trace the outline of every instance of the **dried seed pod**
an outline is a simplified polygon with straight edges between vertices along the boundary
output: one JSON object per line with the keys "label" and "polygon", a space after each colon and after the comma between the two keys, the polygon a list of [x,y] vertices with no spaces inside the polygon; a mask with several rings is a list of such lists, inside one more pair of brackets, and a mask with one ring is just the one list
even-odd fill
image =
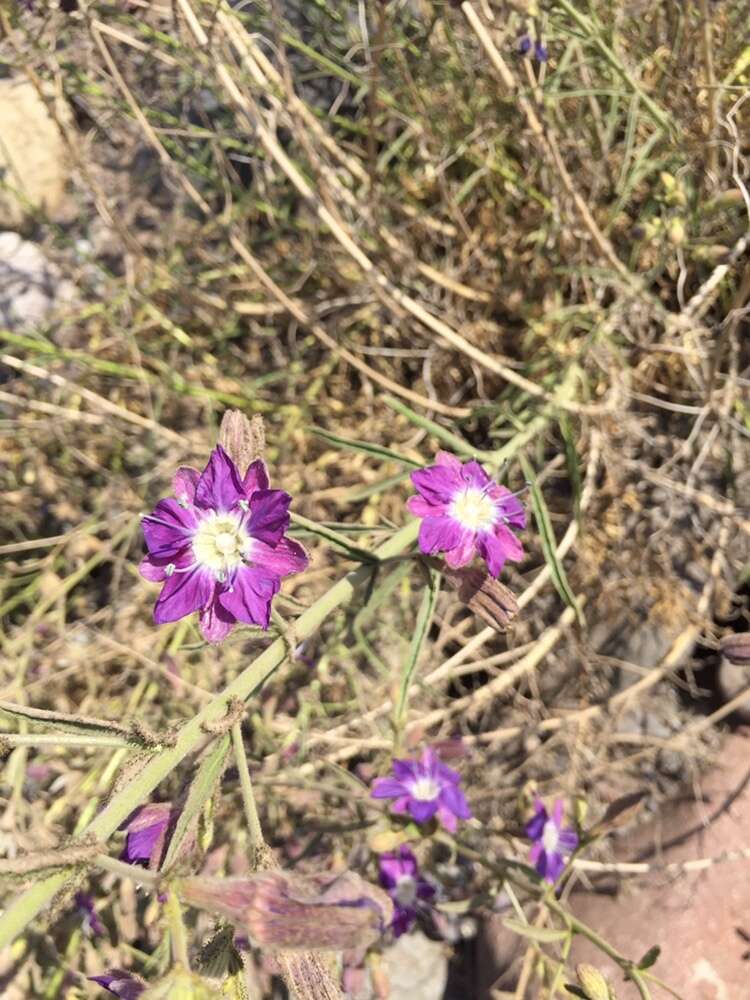
{"label": "dried seed pod", "polygon": [[742,666],[750,665],[750,632],[743,633],[733,633],[722,638],[721,643],[721,650],[723,654],[731,663]]}

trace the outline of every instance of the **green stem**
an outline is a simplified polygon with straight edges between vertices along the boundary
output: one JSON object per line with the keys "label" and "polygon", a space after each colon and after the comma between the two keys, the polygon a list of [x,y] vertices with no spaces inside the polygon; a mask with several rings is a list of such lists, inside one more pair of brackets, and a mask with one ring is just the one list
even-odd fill
{"label": "green stem", "polygon": [[[152,758],[134,778],[113,795],[106,806],[83,831],[87,837],[105,841],[139,804],[143,803],[176,766],[205,739],[204,724],[216,722],[225,717],[234,699],[245,700],[259,691],[267,680],[286,659],[288,651],[284,639],[276,639],[230,684],[181,728],[172,746],[166,747]],[[11,903],[0,916],[0,950],[10,944],[68,882],[73,874],[69,872],[60,872],[38,881]],[[322,623],[337,609],[351,600],[357,588],[371,580],[371,568],[364,566],[348,574],[313,604],[294,624],[295,633],[300,641],[315,633]],[[420,522],[413,520],[372,553],[375,559],[389,558],[405,550],[416,541]]]}
{"label": "green stem", "polygon": [[159,875],[142,867],[128,864],[104,854],[96,855],[94,860],[97,866],[121,878],[128,878],[147,887],[151,891],[155,891],[159,884]]}
{"label": "green stem", "polygon": [[249,831],[251,851],[256,854],[263,844],[263,836],[252,785],[241,729],[241,723],[235,723],[231,731],[234,753],[238,769],[244,809]]}

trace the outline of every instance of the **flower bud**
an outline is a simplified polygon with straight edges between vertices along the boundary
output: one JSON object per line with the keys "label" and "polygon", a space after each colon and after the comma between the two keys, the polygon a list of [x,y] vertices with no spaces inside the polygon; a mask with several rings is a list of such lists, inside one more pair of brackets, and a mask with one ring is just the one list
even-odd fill
{"label": "flower bud", "polygon": [[742,666],[750,665],[750,632],[733,633],[722,638],[721,643],[721,650],[723,654],[731,663]]}
{"label": "flower bud", "polygon": [[675,217],[670,222],[668,230],[668,237],[670,242],[675,246],[681,246],[686,241],[686,231],[684,222],[681,218]]}
{"label": "flower bud", "polygon": [[586,964],[580,964],[576,966],[576,974],[581,988],[589,1000],[616,1000],[610,986],[604,976],[596,967]]}
{"label": "flower bud", "polygon": [[174,886],[185,903],[223,915],[256,944],[274,949],[346,950],[370,945],[381,935],[393,917],[393,905],[388,895],[353,872],[304,875],[279,870],[262,872],[248,877],[220,879],[200,876],[181,879]]}
{"label": "flower bud", "polygon": [[480,568],[458,569],[454,570],[444,566],[443,571],[446,578],[458,591],[459,598],[473,611],[488,624],[499,631],[504,632],[520,610],[513,592]]}

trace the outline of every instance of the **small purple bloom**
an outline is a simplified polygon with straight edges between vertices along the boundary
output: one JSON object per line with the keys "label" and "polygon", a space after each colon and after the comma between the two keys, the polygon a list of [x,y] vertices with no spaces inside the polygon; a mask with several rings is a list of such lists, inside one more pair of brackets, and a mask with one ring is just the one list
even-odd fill
{"label": "small purple bloom", "polygon": [[152,513],[141,520],[148,553],[138,569],[147,580],[164,583],[154,609],[154,619],[157,624],[175,621],[199,610],[201,632],[206,640],[215,644],[224,639],[238,621],[268,628],[271,604],[283,577],[303,570],[309,561],[303,548],[285,535],[291,521],[288,510],[291,498],[285,491],[269,489],[268,473],[262,460],[252,461],[243,478],[221,445],[215,448],[202,474],[191,468],[179,468],[172,482],[175,498],[161,499]]}
{"label": "small purple bloom", "polygon": [[103,987],[121,1000],[137,1000],[146,989],[146,985],[124,970],[113,969],[102,975],[87,977],[92,981]]}
{"label": "small purple bloom", "polygon": [[555,883],[562,873],[567,863],[565,859],[578,847],[578,837],[573,828],[562,828],[563,800],[557,799],[554,804],[551,818],[541,800],[535,802],[535,814],[525,827],[526,834],[533,842],[529,858],[534,864],[538,874],[550,883]]}
{"label": "small purple bloom", "polygon": [[517,44],[518,52],[522,55],[526,55],[531,51],[532,43],[529,34],[525,34],[519,38]]}
{"label": "small purple bloom", "polygon": [[417,823],[425,823],[436,816],[448,832],[455,832],[458,819],[470,819],[472,814],[460,786],[460,775],[440,761],[433,749],[428,747],[424,751],[420,760],[393,760],[393,776],[376,779],[371,792],[372,797],[378,799],[394,798],[391,809],[398,814],[408,812]]}
{"label": "small purple bloom", "polygon": [[517,561],[523,558],[523,548],[510,528],[524,529],[526,525],[526,515],[518,498],[504,487],[494,482],[479,463],[473,460],[462,464],[456,457],[445,452],[438,452],[435,465],[411,473],[411,479],[419,494],[408,499],[407,506],[411,512],[422,519],[419,534],[419,547],[423,553],[431,555],[444,551],[446,563],[453,569],[468,565],[477,554],[484,559],[492,576],[497,577],[507,559]]}
{"label": "small purple bloom", "polygon": [[80,891],[75,894],[75,904],[83,920],[83,929],[87,936],[92,937],[105,936],[106,930],[95,909],[93,898],[86,893]]}
{"label": "small purple bloom", "polygon": [[436,893],[435,887],[421,875],[416,858],[408,845],[401,845],[396,853],[383,854],[379,859],[380,883],[390,896],[394,904],[394,915],[391,925],[394,935],[398,937],[407,931],[415,921],[418,915],[420,902],[431,899]]}
{"label": "small purple bloom", "polygon": [[538,62],[543,63],[548,62],[548,51],[541,41],[537,40],[534,46],[534,53]]}
{"label": "small purple bloom", "polygon": [[164,837],[169,824],[173,806],[168,803],[150,803],[138,808],[127,821],[125,845],[121,857],[128,863],[146,862],[147,864],[158,863],[164,844]]}

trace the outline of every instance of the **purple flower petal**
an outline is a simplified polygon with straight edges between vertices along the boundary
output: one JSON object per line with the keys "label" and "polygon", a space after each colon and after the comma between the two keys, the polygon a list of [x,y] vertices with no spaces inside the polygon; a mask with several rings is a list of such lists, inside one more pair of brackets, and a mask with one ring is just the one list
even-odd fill
{"label": "purple flower petal", "polygon": [[428,516],[421,521],[419,532],[419,547],[423,553],[431,555],[456,549],[464,541],[464,530],[458,522],[447,516],[436,517]]}
{"label": "purple flower petal", "polygon": [[578,836],[575,831],[569,828],[567,828],[560,831],[558,843],[563,853],[570,854],[574,852],[578,846],[579,840]]}
{"label": "purple flower petal", "polygon": [[412,472],[410,477],[417,491],[429,502],[435,504],[449,504],[457,491],[461,489],[463,485],[460,473],[460,468],[440,464]]}
{"label": "purple flower petal", "polygon": [[415,495],[407,499],[406,505],[408,510],[416,516],[421,518],[428,517],[440,517],[445,515],[448,509],[448,504],[433,504],[420,495]]}
{"label": "purple flower petal", "polygon": [[490,478],[482,466],[475,460],[471,460],[463,465],[462,472],[462,477],[466,485],[480,489],[483,489],[487,484],[491,482]]}
{"label": "purple flower petal", "polygon": [[392,770],[396,778],[403,782],[406,782],[417,777],[419,772],[419,767],[418,762],[410,759],[394,759],[392,762]]}
{"label": "purple flower petal", "polygon": [[404,794],[391,803],[391,811],[398,814],[405,814],[408,810],[412,799],[408,794]]}
{"label": "purple flower petal", "polygon": [[172,808],[171,803],[150,803],[139,808],[127,824],[127,830],[125,846],[121,857],[131,864],[140,861],[151,861],[153,853],[169,824]]}
{"label": "purple flower petal", "polygon": [[562,799],[557,799],[554,803],[551,818],[558,830],[561,828],[563,819],[563,813],[564,805]]}
{"label": "purple flower petal", "polygon": [[556,852],[547,852],[544,855],[546,862],[544,873],[538,869],[540,875],[551,883],[555,883],[565,869],[566,863],[562,856]]}
{"label": "purple flower petal", "polygon": [[438,804],[436,800],[420,800],[412,797],[409,802],[409,811],[414,820],[419,823],[423,823],[428,821],[434,816],[438,809]]}
{"label": "purple flower petal", "polygon": [[505,547],[497,536],[488,532],[484,532],[479,535],[477,541],[477,548],[480,554],[486,561],[489,572],[492,577],[498,577],[507,558]]}
{"label": "purple flower petal", "polygon": [[406,790],[403,783],[394,778],[382,777],[375,780],[372,786],[371,793],[371,797],[378,799],[385,798],[394,798],[405,794]]}
{"label": "purple flower petal", "polygon": [[201,610],[199,622],[201,634],[206,641],[213,644],[219,643],[225,639],[237,621],[235,616],[222,607],[218,600],[218,594],[216,590],[212,599],[208,605]]}
{"label": "purple flower petal", "polygon": [[442,826],[450,833],[455,833],[457,828],[457,819],[453,813],[447,808],[439,804],[436,811],[437,817]]}
{"label": "purple flower petal", "polygon": [[454,470],[460,472],[462,464],[460,460],[451,453],[441,450],[436,454],[436,465],[443,466]]}
{"label": "purple flower petal", "polygon": [[291,498],[286,492],[279,490],[258,490],[253,495],[250,501],[250,516],[248,526],[248,530],[251,536],[270,546],[276,546],[289,526],[290,518],[288,510]]}
{"label": "purple flower petal", "polygon": [[525,556],[524,550],[520,542],[507,526],[503,524],[496,525],[494,533],[496,538],[502,546],[504,558],[514,561],[521,561]]}
{"label": "purple flower petal", "polygon": [[460,541],[456,547],[445,553],[445,560],[447,564],[453,568],[459,568],[469,564],[476,554],[476,537],[474,532],[459,526],[461,533]]}
{"label": "purple flower petal", "polygon": [[195,496],[196,487],[200,477],[200,472],[192,467],[183,466],[179,468],[173,477],[172,484],[172,491],[178,502],[192,504]]}
{"label": "purple flower petal", "polygon": [[542,837],[544,826],[548,819],[547,811],[541,802],[537,801],[535,805],[536,813],[532,819],[525,825],[525,831],[529,839],[536,841]]}
{"label": "purple flower petal", "polygon": [[162,590],[154,608],[154,621],[159,624],[175,621],[203,607],[211,600],[214,590],[214,580],[210,572],[196,566],[186,571],[175,572],[165,580]]}
{"label": "purple flower petal", "polygon": [[167,557],[155,558],[147,555],[139,564],[139,572],[143,577],[151,582],[163,582],[169,574],[167,567],[174,564],[175,570],[188,568],[195,561],[190,548],[186,547],[174,557]]}
{"label": "purple flower petal", "polygon": [[97,976],[88,977],[89,980],[98,984],[121,1000],[137,1000],[146,989],[146,985],[138,981],[127,972],[117,969],[112,969],[107,973]]}
{"label": "purple flower petal", "polygon": [[195,503],[198,507],[224,512],[231,510],[244,495],[241,481],[234,464],[221,446],[217,445],[212,452],[207,465],[200,477],[195,490]]}
{"label": "purple flower petal", "polygon": [[304,548],[297,542],[291,539],[282,537],[276,545],[272,546],[256,539],[253,543],[251,554],[251,561],[264,569],[270,574],[282,577],[301,572],[307,567],[309,560]]}
{"label": "purple flower petal", "polygon": [[267,490],[269,486],[269,479],[267,470],[264,462],[260,459],[256,459],[249,466],[245,474],[242,485],[244,495],[246,499],[250,499],[253,493],[259,490]]}
{"label": "purple flower petal", "polygon": [[280,588],[280,581],[278,577],[267,575],[263,570],[252,567],[242,567],[236,571],[229,588],[220,593],[218,599],[221,606],[239,621],[257,625],[264,629],[268,628],[270,618],[271,600]]}
{"label": "purple flower petal", "polygon": [[142,518],[141,524],[147,547],[151,556],[157,558],[169,558],[177,555],[190,541],[198,522],[197,514],[193,508],[182,508],[175,499],[168,498],[158,502],[152,514]]}
{"label": "purple flower petal", "polygon": [[467,801],[463,792],[455,783],[443,786],[439,801],[441,806],[449,810],[459,819],[469,819],[473,817]]}

